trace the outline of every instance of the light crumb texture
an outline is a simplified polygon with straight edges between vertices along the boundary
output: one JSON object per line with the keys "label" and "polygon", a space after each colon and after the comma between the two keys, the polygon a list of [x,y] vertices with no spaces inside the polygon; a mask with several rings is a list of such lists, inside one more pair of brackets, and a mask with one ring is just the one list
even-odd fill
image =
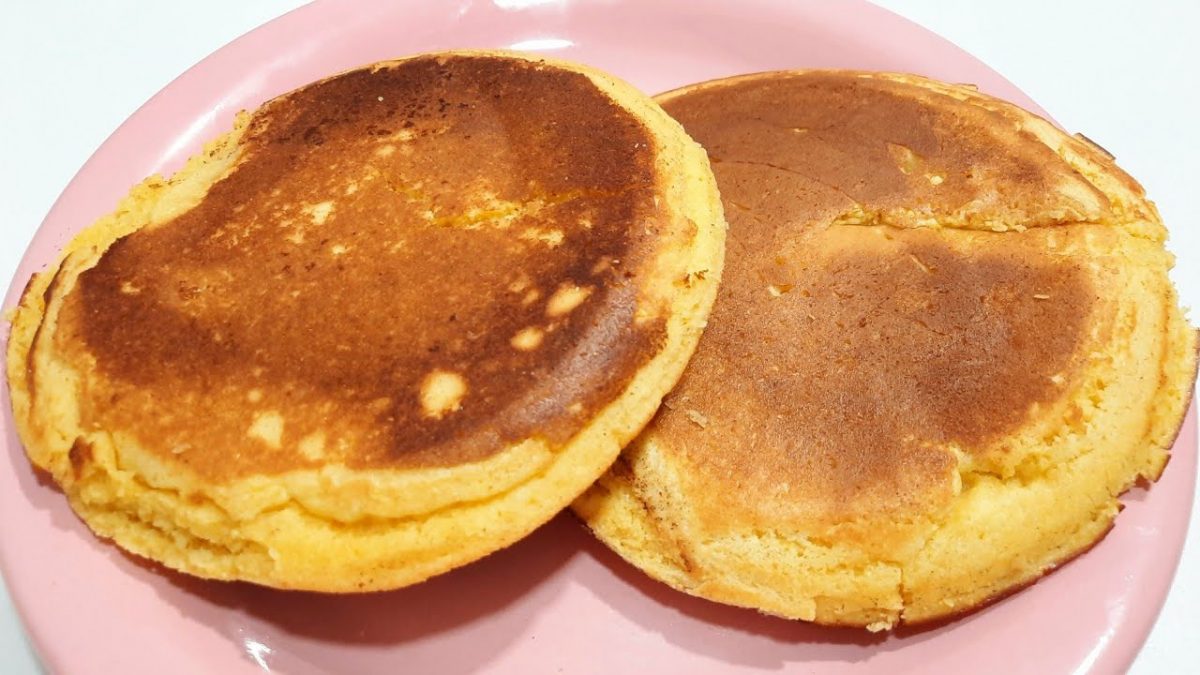
{"label": "light crumb texture", "polygon": [[[201,577],[328,592],[370,591],[410,585],[508,546],[550,518],[593,483],[655,411],[694,349],[717,290],[727,226],[705,152],[649,98],[605,74],[574,64],[503,52],[451,52],[380,63],[315,82],[238,116],[235,126],[169,179],[152,177],[132,190],[116,209],[70,241],[57,262],[31,280],[13,317],[6,366],[17,428],[30,459],[62,487],[73,508],[97,534],[130,551]],[[681,292],[675,282],[702,268],[710,274]]]}
{"label": "light crumb texture", "polygon": [[709,326],[689,367],[655,419],[575,508],[601,539],[648,574],[687,593],[794,619],[880,630],[962,614],[1029,584],[1094,544],[1109,530],[1120,508],[1118,497],[1135,482],[1159,477],[1184,414],[1195,377],[1196,333],[1186,322],[1167,274],[1174,261],[1163,247],[1167,231],[1139,185],[1104,155],[1030,114],[969,89],[911,76],[828,71],[748,75],[663,94],[659,101],[709,152],[730,220],[729,260]]}

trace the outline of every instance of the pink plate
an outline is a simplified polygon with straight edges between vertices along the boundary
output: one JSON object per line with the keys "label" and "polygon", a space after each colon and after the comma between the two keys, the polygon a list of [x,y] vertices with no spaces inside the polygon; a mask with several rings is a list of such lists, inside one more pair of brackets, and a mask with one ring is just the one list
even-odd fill
{"label": "pink plate", "polygon": [[[742,670],[843,673],[856,671],[1011,673],[1118,672],[1130,665],[1164,601],[1181,552],[1196,473],[1195,412],[1188,419],[1165,477],[1148,491],[1132,491],[1112,533],[1098,547],[1031,588],[961,621],[930,629],[885,636],[807,626],[696,600],[652,582],[599,545],[570,517],[564,514],[526,540],[481,562],[408,590],[362,596],[331,597],[193,580],[143,565],[95,539],[70,512],[62,495],[32,474],[14,433],[5,389],[0,446],[7,465],[0,473],[0,559],[14,599],[41,657],[52,671],[68,673],[248,673],[259,669],[292,673],[440,672],[576,673],[607,672],[703,673]],[[296,10],[234,41],[184,74],[147,103],[111,136],[70,183],[44,222],[10,287],[4,306],[13,306],[28,276],[48,262],[69,236],[113,207],[130,186],[152,172],[172,172],[207,139],[230,127],[234,113],[306,82],[353,66],[415,52],[456,47],[508,47],[537,50],[599,66],[651,92],[736,73],[795,67],[844,67],[908,71],[966,83],[1032,108],[1035,104],[996,73],[943,39],[868,3],[679,0],[570,3],[545,0],[342,2],[326,0]]]}

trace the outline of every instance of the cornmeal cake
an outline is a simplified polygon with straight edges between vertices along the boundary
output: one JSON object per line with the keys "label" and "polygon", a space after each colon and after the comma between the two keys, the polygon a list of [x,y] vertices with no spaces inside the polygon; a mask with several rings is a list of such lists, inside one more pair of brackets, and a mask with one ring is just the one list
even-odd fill
{"label": "cornmeal cake", "polygon": [[906,75],[812,71],[751,75],[687,87],[657,99],[709,152],[730,221],[729,258],[716,306],[692,363],[654,421],[575,507],[602,540],[653,577],[688,593],[789,618],[881,629],[963,613],[1030,583],[1104,537],[1120,508],[1118,496],[1136,481],[1160,476],[1195,381],[1196,334],[1182,316],[1168,273],[1174,259],[1164,248],[1166,229],[1142,190],[1102,149],[1017,108],[967,88]]}
{"label": "cornmeal cake", "polygon": [[7,366],[17,426],[32,463],[50,473],[88,526],[125,549],[197,576],[331,592],[393,588],[425,579],[510,544],[558,512],[599,476],[652,415],[695,347],[721,272],[725,225],[706,154],[652,101],[610,76],[579,65],[498,52],[453,52],[385,62],[325,79],[266,102],[169,179],[151,177],[66,247],[57,263],[31,280],[14,317]]}

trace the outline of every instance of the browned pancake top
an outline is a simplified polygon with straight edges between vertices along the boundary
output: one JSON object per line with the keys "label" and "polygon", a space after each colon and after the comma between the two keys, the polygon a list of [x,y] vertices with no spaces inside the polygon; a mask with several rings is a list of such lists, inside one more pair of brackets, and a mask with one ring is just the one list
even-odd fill
{"label": "browned pancake top", "polygon": [[[652,427],[669,452],[682,453],[696,471],[683,479],[709,494],[721,494],[722,510],[736,502],[774,526],[790,517],[841,519],[914,509],[945,499],[953,485],[955,444],[969,453],[991,448],[1026,420],[1033,405],[1055,400],[1070,381],[1094,297],[1086,271],[1072,257],[1052,255],[1046,240],[1052,228],[1007,233],[832,224],[853,209],[875,210],[898,204],[941,212],[985,190],[1000,191],[1031,212],[1055,207],[1037,186],[1054,185],[1063,165],[1052,155],[1039,165],[1041,143],[1017,136],[1025,145],[1003,146],[988,126],[993,120],[987,112],[912,86],[835,74],[760,78],[709,87],[664,100],[664,106],[715,158],[714,168],[730,224],[726,268],[717,301],[698,351]],[[888,144],[909,146],[945,179],[940,185],[897,169]]]}
{"label": "browned pancake top", "polygon": [[421,58],[343,74],[273,100],[253,114],[241,161],[195,208],[160,227],[141,230],[116,242],[94,268],[84,273],[63,309],[57,345],[65,351],[84,350],[96,360],[84,397],[84,423],[135,434],[142,443],[215,479],[342,461],[355,468],[453,465],[487,457],[530,435],[562,443],[619,393],[662,342],[663,321],[634,322],[640,269],[654,251],[655,141],[643,124],[581,74],[518,59],[462,55]]}
{"label": "browned pancake top", "polygon": [[701,139],[714,163],[750,162],[759,166],[793,173],[811,185],[826,188],[821,194],[836,193],[842,201],[811,200],[806,193],[798,196],[809,213],[856,204],[869,211],[913,210],[917,215],[965,212],[982,220],[993,218],[1032,227],[1099,218],[1109,210],[1106,197],[1058,157],[1055,152],[1015,125],[1011,117],[910,84],[849,73],[813,72],[772,76],[753,76],[732,84],[702,85],[669,105],[694,138]]}

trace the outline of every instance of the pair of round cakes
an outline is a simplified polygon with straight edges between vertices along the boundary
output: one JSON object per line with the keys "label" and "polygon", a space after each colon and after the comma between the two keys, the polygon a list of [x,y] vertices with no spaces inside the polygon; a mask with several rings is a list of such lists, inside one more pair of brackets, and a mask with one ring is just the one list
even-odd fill
{"label": "pair of round cakes", "polygon": [[153,176],[67,246],[56,265],[32,279],[14,316],[7,361],[16,423],[32,463],[52,476],[89,527],[126,549],[193,575],[333,593],[401,587],[469,562],[519,539],[569,504],[607,545],[655,578],[689,593],[796,619],[879,629],[961,613],[1030,582],[1104,536],[1130,483],[1160,475],[1194,381],[1196,336],[1178,309],[1161,220],[1138,186],[1098,148],[975,90],[909,76],[831,71],[764,73],[697,85],[650,99],[608,75],[575,64],[497,52],[454,52],[386,62],[318,82],[263,104],[167,181]]}

